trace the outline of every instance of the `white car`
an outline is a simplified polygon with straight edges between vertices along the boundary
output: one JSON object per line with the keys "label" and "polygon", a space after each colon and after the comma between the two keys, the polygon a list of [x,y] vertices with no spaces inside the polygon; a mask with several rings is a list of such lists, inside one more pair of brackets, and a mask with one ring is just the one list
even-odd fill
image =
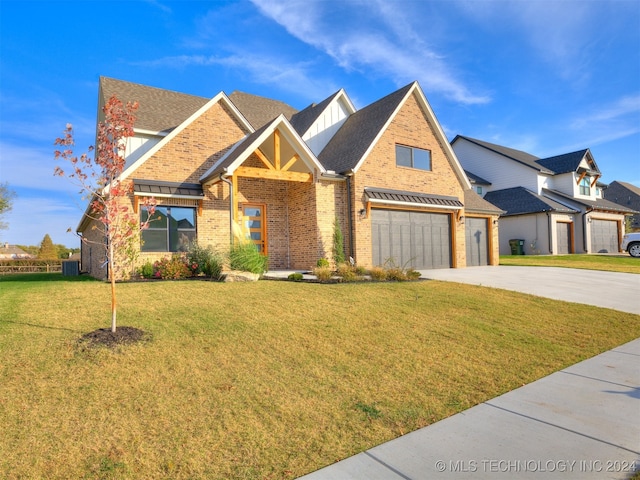
{"label": "white car", "polygon": [[622,240],[621,247],[622,250],[626,250],[632,257],[640,257],[640,232],[633,233],[629,233],[624,235]]}

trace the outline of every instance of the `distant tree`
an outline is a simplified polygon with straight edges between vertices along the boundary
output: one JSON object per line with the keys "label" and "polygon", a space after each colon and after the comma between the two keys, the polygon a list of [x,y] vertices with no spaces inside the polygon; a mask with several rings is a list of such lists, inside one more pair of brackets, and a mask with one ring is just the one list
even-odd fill
{"label": "distant tree", "polygon": [[48,234],[46,234],[41,242],[40,247],[38,253],[38,258],[44,260],[54,260],[58,259],[58,252],[52,241],[52,240]]}
{"label": "distant tree", "polygon": [[[55,140],[55,144],[63,149],[54,151],[55,159],[71,162],[71,170],[67,174],[59,165],[55,168],[54,175],[65,177],[80,188],[85,199],[89,200],[90,206],[87,215],[93,221],[94,227],[106,241],[93,242],[99,248],[104,248],[111,288],[111,331],[116,333],[117,304],[115,284],[117,269],[127,262],[127,252],[131,251],[132,244],[140,239],[140,230],[147,227],[147,223],[141,225],[139,218],[127,205],[126,199],[133,189],[133,182],[120,180],[125,166],[125,157],[126,139],[134,135],[135,113],[138,107],[137,102],[124,105],[116,96],[112,96],[103,107],[104,121],[99,123],[94,160],[86,152],[78,157],[73,153],[74,140],[72,124],[67,124],[64,136]],[[150,219],[156,209],[154,199],[147,199],[145,203]],[[93,147],[89,147],[89,152],[95,151]]]}
{"label": "distant tree", "polygon": [[38,255],[40,248],[39,246],[29,245],[30,246],[24,245],[15,245],[19,248],[25,252],[31,255],[36,256]]}
{"label": "distant tree", "polygon": [[[11,210],[13,205],[13,200],[16,195],[15,191],[9,188],[8,183],[0,183],[0,218]],[[0,220],[0,229],[7,229],[9,225]]]}

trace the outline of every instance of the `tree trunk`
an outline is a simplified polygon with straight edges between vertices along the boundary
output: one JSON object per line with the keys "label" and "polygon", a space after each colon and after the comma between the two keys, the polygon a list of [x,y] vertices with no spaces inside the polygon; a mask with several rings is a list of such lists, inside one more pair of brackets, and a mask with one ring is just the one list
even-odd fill
{"label": "tree trunk", "polygon": [[114,334],[116,331],[116,297],[115,280],[114,261],[113,263],[114,255],[114,251],[113,242],[109,242],[109,261],[108,265],[109,271],[109,275],[111,286],[111,330]]}

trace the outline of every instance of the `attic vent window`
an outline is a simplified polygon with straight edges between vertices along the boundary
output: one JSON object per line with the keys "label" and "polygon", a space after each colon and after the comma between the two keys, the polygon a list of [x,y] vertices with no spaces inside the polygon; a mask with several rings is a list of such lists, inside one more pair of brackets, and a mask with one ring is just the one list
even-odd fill
{"label": "attic vent window", "polygon": [[427,150],[399,145],[396,145],[396,165],[400,167],[405,167],[431,171],[431,152]]}

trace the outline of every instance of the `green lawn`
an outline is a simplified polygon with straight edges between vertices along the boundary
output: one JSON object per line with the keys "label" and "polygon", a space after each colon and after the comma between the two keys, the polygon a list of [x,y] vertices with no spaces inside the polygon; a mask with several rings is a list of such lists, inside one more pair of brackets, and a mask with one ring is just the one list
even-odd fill
{"label": "green lawn", "polygon": [[640,274],[640,259],[625,255],[616,256],[591,254],[574,254],[570,255],[508,255],[500,256],[500,265],[533,266],[561,267],[598,270]]}
{"label": "green lawn", "polygon": [[287,479],[299,476],[436,421],[567,366],[640,336],[640,316],[549,300],[501,290],[443,282],[334,284],[330,285],[269,281],[229,284],[200,281],[132,283],[118,285],[120,325],[140,327],[154,336],[150,342],[111,350],[79,348],[76,340],[85,332],[109,326],[109,285],[49,275],[0,277],[0,478],[128,478]]}

